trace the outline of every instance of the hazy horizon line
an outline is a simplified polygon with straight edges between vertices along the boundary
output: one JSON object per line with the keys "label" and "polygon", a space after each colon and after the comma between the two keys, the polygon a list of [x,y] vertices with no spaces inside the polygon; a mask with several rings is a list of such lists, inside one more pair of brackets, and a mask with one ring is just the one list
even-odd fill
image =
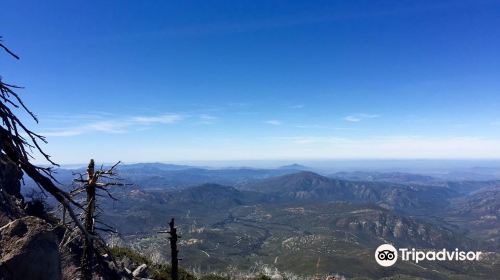
{"label": "hazy horizon line", "polygon": [[[270,159],[254,159],[232,160],[211,160],[159,161],[123,161],[120,163],[124,165],[145,164],[186,165],[196,167],[254,167],[278,168],[284,166],[296,164],[308,167],[328,167],[324,165],[336,163],[356,164],[357,163],[361,165],[379,163],[390,164],[405,163],[403,164],[432,163],[443,163],[480,164],[492,163],[500,166],[500,158],[378,158],[380,159],[368,158],[361,159],[357,158],[347,158],[343,159],[299,159],[295,160],[279,159],[272,160]],[[79,163],[58,163],[59,167],[63,168],[66,167],[85,166],[89,163],[81,162]],[[110,162],[106,161],[102,162],[96,161],[100,165],[111,165],[119,161]],[[39,164],[42,166],[50,166],[46,164]],[[338,168],[343,166],[334,166]],[[404,168],[409,166],[400,166]],[[381,166],[386,168],[388,166]]]}

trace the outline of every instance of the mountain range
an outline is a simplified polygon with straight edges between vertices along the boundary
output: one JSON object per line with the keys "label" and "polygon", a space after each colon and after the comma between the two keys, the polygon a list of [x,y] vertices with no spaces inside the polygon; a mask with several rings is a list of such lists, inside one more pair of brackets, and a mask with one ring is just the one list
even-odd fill
{"label": "mountain range", "polygon": [[[145,254],[165,261],[169,259],[167,235],[157,233],[165,229],[170,218],[175,217],[183,238],[179,244],[184,266],[194,271],[213,272],[227,271],[228,265],[242,271],[253,271],[264,268],[304,276],[318,274],[339,274],[344,276],[377,278],[381,275],[402,275],[435,279],[461,278],[466,279],[492,279],[500,272],[495,263],[499,262],[500,236],[500,185],[498,181],[453,180],[449,181],[423,174],[392,172],[372,172],[360,171],[317,174],[305,166],[295,164],[274,169],[244,168],[223,168],[219,169],[154,163],[119,166],[119,173],[126,182],[134,184],[112,191],[117,201],[101,198],[102,219],[121,233],[111,239]],[[374,249],[382,243],[390,243],[401,247],[467,249],[484,251],[488,257],[476,264],[444,263],[421,263],[418,267],[406,262],[399,263],[389,270],[384,270],[375,263],[372,254]],[[56,176],[62,184],[69,186],[74,172],[83,171],[61,169]]]}
{"label": "mountain range", "polygon": [[[165,260],[169,259],[167,235],[156,233],[165,229],[170,218],[175,216],[182,238],[180,248],[183,261],[189,269],[203,271],[225,271],[229,265],[236,267],[242,272],[264,267],[300,275],[335,273],[349,277],[376,277],[388,272],[377,265],[372,256],[373,250],[382,243],[391,243],[401,247],[467,249],[493,252],[480,263],[462,265],[458,263],[423,263],[418,266],[403,262],[390,269],[392,274],[438,279],[461,277],[465,279],[492,279],[499,271],[495,264],[499,259],[499,222],[500,190],[495,181],[444,182],[433,178],[416,176],[412,183],[401,183],[401,173],[389,182],[376,180],[362,181],[326,177],[309,171],[288,170],[283,176],[267,170],[256,176],[261,170],[243,171],[239,169],[210,172],[206,169],[207,174],[252,174],[251,179],[235,180],[232,186],[206,182],[196,186],[150,188],[146,185],[135,185],[114,191],[118,201],[103,204],[105,221],[116,228],[121,236],[113,238],[147,255],[154,255]],[[150,167],[141,166],[138,170],[127,170],[127,176],[139,174]]]}

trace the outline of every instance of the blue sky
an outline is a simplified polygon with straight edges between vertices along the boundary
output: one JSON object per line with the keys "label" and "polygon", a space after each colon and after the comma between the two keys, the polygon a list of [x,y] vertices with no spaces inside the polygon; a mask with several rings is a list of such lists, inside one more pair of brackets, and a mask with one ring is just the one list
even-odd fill
{"label": "blue sky", "polygon": [[46,149],[56,161],[63,163],[81,163],[92,157],[104,162],[125,161],[268,160],[398,158],[500,158],[500,32],[500,2],[483,0],[467,1],[251,1],[4,1],[0,23],[5,43],[22,57],[18,62],[5,55],[0,56],[1,73],[5,81],[25,86],[21,93],[26,102],[40,117],[40,125],[27,121],[36,130],[46,135],[49,141]]}

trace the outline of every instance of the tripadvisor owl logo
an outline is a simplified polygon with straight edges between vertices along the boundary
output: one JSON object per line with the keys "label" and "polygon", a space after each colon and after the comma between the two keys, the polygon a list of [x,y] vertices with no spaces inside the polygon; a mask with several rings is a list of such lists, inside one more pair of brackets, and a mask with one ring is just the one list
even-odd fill
{"label": "tripadvisor owl logo", "polygon": [[398,257],[398,253],[396,248],[393,246],[389,244],[383,244],[378,247],[375,252],[375,259],[379,265],[386,267],[393,266],[396,262]]}
{"label": "tripadvisor owl logo", "polygon": [[375,251],[375,259],[378,264],[384,267],[389,267],[393,265],[397,262],[398,258],[402,261],[411,261],[417,264],[422,261],[479,261],[482,252],[478,251],[462,251],[457,248],[454,250],[443,249],[438,251],[434,250],[423,250],[403,248],[396,249],[393,245],[387,244],[382,244]]}

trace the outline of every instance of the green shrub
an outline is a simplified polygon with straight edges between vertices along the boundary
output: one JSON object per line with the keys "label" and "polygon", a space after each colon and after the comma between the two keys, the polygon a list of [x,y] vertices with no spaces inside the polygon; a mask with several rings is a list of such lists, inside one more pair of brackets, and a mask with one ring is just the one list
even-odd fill
{"label": "green shrub", "polygon": [[[153,264],[152,261],[138,253],[128,248],[124,247],[113,247],[109,249],[115,258],[128,257],[133,263],[140,264],[146,264],[149,269],[149,276],[156,280],[171,280],[171,272],[170,265],[162,264]],[[179,267],[179,280],[196,280],[196,277],[183,269]],[[217,280],[216,278],[212,280]]]}
{"label": "green shrub", "polygon": [[136,252],[128,248],[124,247],[111,247],[110,250],[112,254],[115,258],[128,257],[131,261],[135,263],[142,264],[144,263],[148,265],[148,268],[151,264],[151,261],[147,258]]}

